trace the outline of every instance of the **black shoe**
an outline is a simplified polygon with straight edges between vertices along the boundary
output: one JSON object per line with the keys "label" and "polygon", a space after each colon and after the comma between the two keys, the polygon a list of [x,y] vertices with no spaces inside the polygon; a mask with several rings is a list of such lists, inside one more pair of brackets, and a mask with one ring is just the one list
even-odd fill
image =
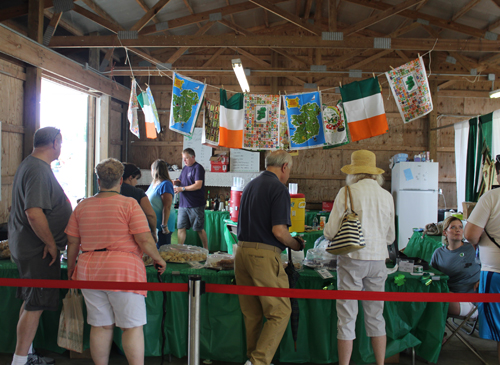
{"label": "black shoe", "polygon": [[55,364],[55,360],[53,358],[41,356],[36,353],[32,353],[34,354],[28,354],[28,358],[27,365],[51,365]]}

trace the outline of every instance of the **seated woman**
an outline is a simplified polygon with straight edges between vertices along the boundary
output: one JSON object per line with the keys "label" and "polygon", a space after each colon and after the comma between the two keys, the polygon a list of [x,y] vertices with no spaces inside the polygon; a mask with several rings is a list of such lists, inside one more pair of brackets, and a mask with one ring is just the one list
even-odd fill
{"label": "seated woman", "polygon": [[[124,168],[120,161],[110,158],[100,162],[96,167],[99,189],[99,193],[82,201],[75,209],[65,230],[68,236],[68,277],[74,280],[130,282],[147,282],[146,271],[142,260],[143,252],[152,258],[160,273],[164,272],[166,264],[159,254],[147,223],[145,216],[138,203],[133,199],[119,194]],[[146,322],[146,306],[145,301],[146,291],[138,290],[123,291],[113,290],[98,290],[82,289],[87,309],[87,321],[91,327],[90,340],[91,357],[96,365],[107,365],[113,338],[113,329],[115,325],[123,329],[122,340],[123,348],[129,364],[144,365],[144,343],[143,326]],[[75,267],[76,258],[81,247],[82,252]]]}
{"label": "seated woman", "polygon": [[[446,246],[437,249],[434,253],[431,260],[431,266],[449,276],[448,284],[450,292],[459,293],[474,293],[477,289],[479,282],[481,267],[475,260],[475,251],[473,246],[463,241],[463,226],[461,220],[455,217],[447,217],[443,223],[443,234],[445,237]],[[464,302],[457,303],[453,302],[449,304],[448,314],[458,316],[466,316],[474,306],[474,303]],[[476,318],[478,314],[477,310],[470,318]]]}
{"label": "seated woman", "polygon": [[151,172],[153,180],[146,193],[155,212],[157,217],[156,226],[158,230],[158,236],[157,247],[171,243],[171,238],[172,234],[175,229],[175,222],[176,220],[173,200],[174,194],[173,184],[171,181],[168,170],[168,165],[164,160],[158,159],[151,166]]}
{"label": "seated woman", "polygon": [[149,226],[155,242],[157,241],[156,222],[157,218],[152,206],[145,192],[141,189],[135,187],[137,184],[138,179],[140,179],[142,175],[140,170],[135,164],[129,163],[123,163],[124,167],[123,179],[123,183],[120,190],[120,193],[125,196],[134,198],[138,202],[145,214],[148,221]]}

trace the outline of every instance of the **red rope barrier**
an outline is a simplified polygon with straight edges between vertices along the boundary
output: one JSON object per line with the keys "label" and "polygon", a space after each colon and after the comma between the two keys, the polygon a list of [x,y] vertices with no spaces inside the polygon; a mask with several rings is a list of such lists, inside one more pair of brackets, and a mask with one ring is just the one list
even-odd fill
{"label": "red rope barrier", "polygon": [[[212,284],[207,283],[204,290],[208,293],[261,296],[284,297],[307,299],[323,299],[330,300],[334,299],[387,301],[404,302],[500,302],[500,294],[475,294],[453,293],[391,292],[346,291],[332,290],[302,289],[288,289],[264,287]],[[59,280],[25,279],[16,279],[0,278],[0,286],[15,287],[35,287],[69,289],[71,288],[82,289],[109,290],[136,290],[182,292],[188,292],[188,283],[161,283],[93,281]]]}

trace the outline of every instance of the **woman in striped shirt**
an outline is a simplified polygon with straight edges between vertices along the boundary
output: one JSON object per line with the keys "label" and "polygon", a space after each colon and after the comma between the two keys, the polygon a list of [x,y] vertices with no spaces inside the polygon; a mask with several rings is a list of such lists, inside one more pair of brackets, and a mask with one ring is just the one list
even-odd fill
{"label": "woman in striped shirt", "polygon": [[[142,259],[143,252],[152,258],[160,273],[164,272],[166,264],[158,252],[143,211],[135,199],[120,195],[120,189],[124,167],[120,161],[112,158],[101,161],[96,168],[100,191],[95,196],[84,200],[75,208],[66,229],[68,237],[68,277],[74,280],[132,282],[147,282],[146,271]],[[145,291],[137,290],[124,291],[110,290],[105,291],[85,289],[82,291],[87,307],[87,322],[91,325],[90,344],[92,359],[96,365],[107,365],[113,337],[113,326],[118,326],[123,330],[122,339],[123,348],[129,364],[144,365],[144,337],[142,328],[146,321]],[[76,258],[81,248],[82,252],[76,265]]]}

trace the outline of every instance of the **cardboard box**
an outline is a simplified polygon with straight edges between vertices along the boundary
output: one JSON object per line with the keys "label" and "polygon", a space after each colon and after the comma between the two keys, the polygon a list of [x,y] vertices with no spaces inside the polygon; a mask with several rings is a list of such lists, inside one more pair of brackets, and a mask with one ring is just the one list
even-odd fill
{"label": "cardboard box", "polygon": [[229,152],[227,151],[220,151],[216,150],[214,153],[214,155],[210,158],[210,162],[218,162],[226,164],[229,164]]}
{"label": "cardboard box", "polygon": [[329,202],[323,201],[322,204],[322,210],[324,211],[331,212],[331,211],[333,207],[333,201]]}
{"label": "cardboard box", "polygon": [[464,219],[468,219],[477,203],[475,202],[464,202],[462,203],[463,211],[463,217]]}
{"label": "cardboard box", "polygon": [[218,162],[216,161],[210,161],[211,167],[211,172],[219,172],[223,173],[228,172],[229,168],[227,163]]}

